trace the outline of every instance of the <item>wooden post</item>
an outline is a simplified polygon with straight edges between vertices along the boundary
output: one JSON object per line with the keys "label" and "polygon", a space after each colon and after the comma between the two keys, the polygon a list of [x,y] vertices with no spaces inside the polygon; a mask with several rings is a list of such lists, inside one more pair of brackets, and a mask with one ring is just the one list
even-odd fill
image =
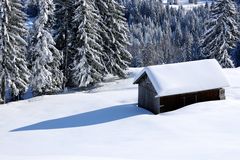
{"label": "wooden post", "polygon": [[184,103],[184,107],[186,104],[186,97],[184,95],[183,99]]}
{"label": "wooden post", "polygon": [[222,100],[226,99],[225,94],[225,88],[224,90],[223,88],[219,90],[219,96],[220,100]]}
{"label": "wooden post", "polygon": [[198,97],[196,93],[195,95],[195,103],[199,102],[198,101]]}

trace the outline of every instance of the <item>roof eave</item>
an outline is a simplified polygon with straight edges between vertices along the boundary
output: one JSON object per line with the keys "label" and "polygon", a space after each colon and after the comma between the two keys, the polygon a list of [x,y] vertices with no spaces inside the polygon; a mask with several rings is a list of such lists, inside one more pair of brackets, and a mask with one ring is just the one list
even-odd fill
{"label": "roof eave", "polygon": [[144,69],[137,75],[139,76],[135,79],[134,80],[133,84],[138,84],[138,83],[143,76],[148,74],[146,72]]}
{"label": "roof eave", "polygon": [[167,96],[171,96],[183,94],[188,94],[196,92],[200,92],[212,90],[219,89],[223,88],[230,87],[230,85],[225,85],[227,86],[218,87],[207,89],[201,90],[197,90],[189,92],[183,92],[175,94],[160,94],[160,93],[155,96],[155,98],[166,97]]}

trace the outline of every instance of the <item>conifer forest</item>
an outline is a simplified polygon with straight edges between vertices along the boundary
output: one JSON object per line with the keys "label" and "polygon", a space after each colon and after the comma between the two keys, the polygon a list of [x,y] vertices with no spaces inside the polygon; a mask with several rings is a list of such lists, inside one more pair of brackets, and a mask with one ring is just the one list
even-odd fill
{"label": "conifer forest", "polygon": [[23,99],[27,96],[30,97],[49,94],[56,94],[76,89],[81,90],[85,90],[95,86],[109,75],[116,76],[120,78],[126,78],[128,67],[142,67],[152,65],[174,63],[214,58],[220,63],[223,68],[231,68],[240,66],[240,46],[239,39],[240,35],[239,28],[240,21],[239,17],[239,1],[227,0],[220,0],[208,1],[203,5],[186,9],[181,4],[176,7],[172,7],[169,3],[165,3],[160,0],[0,0],[0,103],[4,103]]}

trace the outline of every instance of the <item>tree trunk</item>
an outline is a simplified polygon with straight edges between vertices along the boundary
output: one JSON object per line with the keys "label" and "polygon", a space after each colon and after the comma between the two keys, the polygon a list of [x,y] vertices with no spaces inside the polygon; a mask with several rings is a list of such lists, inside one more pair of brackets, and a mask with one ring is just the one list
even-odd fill
{"label": "tree trunk", "polygon": [[[68,14],[69,14],[68,11],[69,8],[67,8],[65,12],[64,20],[65,24],[65,46],[63,58],[64,58],[63,61],[63,66],[64,64],[63,71],[63,77],[64,75],[63,79],[64,77],[63,82],[62,88],[64,91],[68,80],[67,76],[68,78],[68,49],[69,51],[68,44],[68,23],[65,22],[67,22]],[[65,2],[65,6],[68,7],[68,5],[66,1]]]}
{"label": "tree trunk", "polygon": [[2,88],[1,92],[2,90],[1,95],[3,101],[0,103],[4,103],[5,105],[6,101],[6,95],[5,97],[6,91],[6,83],[5,74],[2,78],[1,88]]}

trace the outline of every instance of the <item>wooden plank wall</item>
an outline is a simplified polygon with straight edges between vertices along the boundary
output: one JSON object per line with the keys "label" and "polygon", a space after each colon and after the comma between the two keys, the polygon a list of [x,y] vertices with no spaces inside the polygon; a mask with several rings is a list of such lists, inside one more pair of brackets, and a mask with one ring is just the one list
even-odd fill
{"label": "wooden plank wall", "polygon": [[139,100],[138,104],[140,108],[141,107],[146,109],[156,114],[160,113],[160,103],[159,98],[155,98],[155,97],[157,94],[151,82],[146,75],[145,75],[139,83],[139,92],[138,90],[139,95],[138,100]]}
{"label": "wooden plank wall", "polygon": [[185,106],[199,102],[203,102],[207,101],[225,99],[225,90],[223,89],[216,89],[191,93],[175,95],[158,98],[155,97],[157,94],[151,82],[147,76],[148,75],[144,75],[138,83],[139,83],[138,97],[138,106],[146,109],[154,113],[155,114],[157,114],[161,112],[165,112],[175,110]]}
{"label": "wooden plank wall", "polygon": [[165,112],[174,110],[178,109],[187,105],[190,105],[199,102],[203,102],[207,101],[224,99],[225,95],[225,93],[223,89],[213,89],[215,90],[210,90],[206,91],[196,92],[192,93],[175,95],[171,96],[161,97],[160,100],[160,104],[162,107],[160,108],[160,112]]}

